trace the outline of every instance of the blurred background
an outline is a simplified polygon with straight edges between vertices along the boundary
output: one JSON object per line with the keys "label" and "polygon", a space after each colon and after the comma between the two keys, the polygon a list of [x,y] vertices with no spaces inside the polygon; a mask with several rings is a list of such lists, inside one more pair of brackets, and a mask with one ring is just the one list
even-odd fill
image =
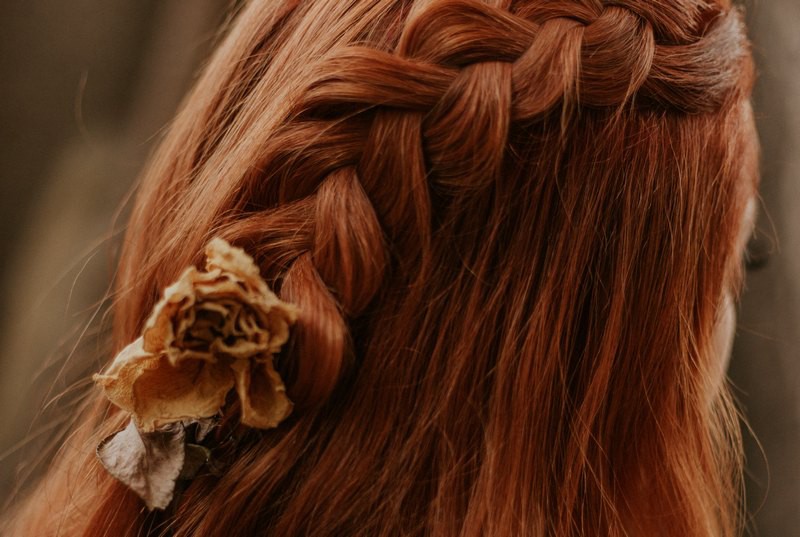
{"label": "blurred background", "polygon": [[[85,377],[108,358],[101,334],[109,327],[107,285],[112,276],[119,235],[124,229],[128,195],[145,160],[216,41],[232,0],[4,0],[0,29],[0,287],[0,506],[33,475],[55,432],[69,430],[62,418],[86,385]],[[755,103],[763,146],[761,191],[763,202],[755,251],[761,266],[748,274],[730,376],[754,434],[746,434],[749,535],[776,537],[800,535],[800,330],[800,111],[800,4],[798,0],[770,0],[746,5],[760,73]]]}

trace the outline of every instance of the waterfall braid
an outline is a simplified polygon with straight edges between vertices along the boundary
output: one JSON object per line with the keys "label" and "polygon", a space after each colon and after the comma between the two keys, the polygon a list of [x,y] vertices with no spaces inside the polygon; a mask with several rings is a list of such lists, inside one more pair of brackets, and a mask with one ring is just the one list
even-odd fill
{"label": "waterfall braid", "polygon": [[713,336],[724,294],[738,290],[741,248],[737,239],[744,207],[755,191],[757,148],[749,102],[753,71],[740,13],[726,0],[532,0],[481,2],[477,0],[250,0],[237,15],[145,172],[127,232],[116,290],[114,344],[119,349],[137,336],[160,291],[190,263],[198,263],[207,240],[219,235],[253,254],[269,284],[301,311],[291,346],[278,362],[297,410],[279,429],[249,435],[232,452],[224,475],[196,477],[170,513],[147,513],[125,488],[96,468],[92,444],[123,422],[96,397],[72,443],[18,514],[17,523],[31,534],[116,535],[493,536],[734,536],[740,531],[741,452],[736,413],[722,378]]}

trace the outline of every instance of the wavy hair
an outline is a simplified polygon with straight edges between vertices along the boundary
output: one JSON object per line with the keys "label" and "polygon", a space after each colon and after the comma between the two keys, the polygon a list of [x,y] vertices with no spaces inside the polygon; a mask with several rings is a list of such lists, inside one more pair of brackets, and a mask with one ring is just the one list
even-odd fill
{"label": "wavy hair", "polygon": [[251,0],[241,8],[146,169],[130,219],[116,283],[114,343],[117,350],[135,338],[163,288],[200,257],[207,240],[219,235],[253,254],[266,280],[301,311],[291,346],[277,362],[297,410],[276,430],[250,432],[232,451],[224,474],[197,476],[170,511],[148,513],[136,497],[97,466],[93,449],[99,438],[118,428],[124,418],[95,393],[71,443],[15,517],[19,535],[332,536],[734,536],[742,530],[741,451],[737,413],[723,378],[714,336],[725,294],[737,292],[741,276],[740,221],[757,183],[757,145],[750,106],[753,66],[741,15],[727,0]]}

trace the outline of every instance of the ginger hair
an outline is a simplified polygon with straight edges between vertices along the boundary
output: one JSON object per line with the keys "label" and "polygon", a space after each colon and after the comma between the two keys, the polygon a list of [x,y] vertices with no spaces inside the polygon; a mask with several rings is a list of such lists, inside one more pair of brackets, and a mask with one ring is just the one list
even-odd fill
{"label": "ginger hair", "polygon": [[484,536],[734,536],[742,531],[741,443],[736,409],[721,374],[712,339],[724,293],[738,289],[741,274],[739,228],[745,205],[756,189],[757,145],[749,101],[754,71],[740,13],[726,0],[311,0],[251,0],[240,9],[145,171],[130,219],[116,282],[113,343],[118,350],[136,337],[162,289],[190,263],[199,263],[207,240],[217,235],[251,252],[271,287],[302,310],[289,348],[277,362],[297,409],[277,430],[251,431],[233,451],[224,474],[197,476],[169,512],[148,512],[137,498],[96,464],[93,446],[126,419],[94,391],[76,433],[13,519],[19,535],[124,535]]}

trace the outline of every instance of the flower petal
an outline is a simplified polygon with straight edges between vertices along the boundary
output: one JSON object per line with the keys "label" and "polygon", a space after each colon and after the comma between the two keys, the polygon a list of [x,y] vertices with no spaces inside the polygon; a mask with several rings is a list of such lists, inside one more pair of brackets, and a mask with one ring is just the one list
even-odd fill
{"label": "flower petal", "polygon": [[290,325],[296,321],[298,309],[294,305],[279,301],[271,305],[266,316],[267,331],[270,335],[269,348],[269,352],[273,354],[279,352],[281,348],[289,339]]}
{"label": "flower petal", "polygon": [[143,338],[140,337],[122,350],[114,359],[106,372],[102,374],[95,374],[92,380],[102,387],[111,403],[132,414],[136,407],[136,400],[133,390],[133,386],[139,377],[142,371],[159,367],[160,358],[147,352],[142,348]]}
{"label": "flower petal", "polygon": [[243,249],[231,245],[221,238],[214,238],[208,244],[205,251],[206,257],[206,271],[211,272],[217,270],[233,274],[248,283],[251,287],[260,291],[268,289],[262,279],[258,268],[255,264],[252,257],[245,253]]}
{"label": "flower petal", "polygon": [[154,354],[159,354],[168,350],[174,340],[177,329],[175,322],[178,312],[185,310],[190,310],[196,301],[194,287],[195,281],[199,275],[195,267],[188,267],[174,283],[165,289],[163,296],[155,306],[145,325],[143,333],[144,342],[143,346],[145,350]]}
{"label": "flower petal", "polygon": [[[130,363],[145,360],[154,356],[143,349],[143,338],[139,337],[120,351],[113,360],[105,374],[106,375],[116,375],[125,365]],[[98,377],[103,375],[94,375]]]}
{"label": "flower petal", "polygon": [[293,405],[286,395],[284,385],[279,375],[275,370],[271,359],[262,361],[242,360],[237,360],[230,364],[236,378],[236,390],[241,402],[241,423],[253,427],[265,429],[275,427],[291,413]]}
{"label": "flower petal", "polygon": [[185,360],[174,366],[163,357],[156,368],[142,368],[132,386],[132,393],[135,405],[133,414],[142,431],[151,431],[163,424],[181,420],[203,418],[215,415],[223,405],[227,394],[234,386],[234,378],[229,366],[221,361],[217,362],[209,362],[201,360]]}
{"label": "flower petal", "polygon": [[118,407],[131,413],[137,425],[142,431],[151,432],[161,425],[186,419],[195,419],[214,416],[224,403],[226,395],[234,386],[234,378],[229,366],[221,361],[211,362],[200,360],[185,360],[173,367],[167,358],[143,354],[137,359],[127,360],[116,368],[113,374],[95,375],[94,380],[103,387],[109,400]]}

